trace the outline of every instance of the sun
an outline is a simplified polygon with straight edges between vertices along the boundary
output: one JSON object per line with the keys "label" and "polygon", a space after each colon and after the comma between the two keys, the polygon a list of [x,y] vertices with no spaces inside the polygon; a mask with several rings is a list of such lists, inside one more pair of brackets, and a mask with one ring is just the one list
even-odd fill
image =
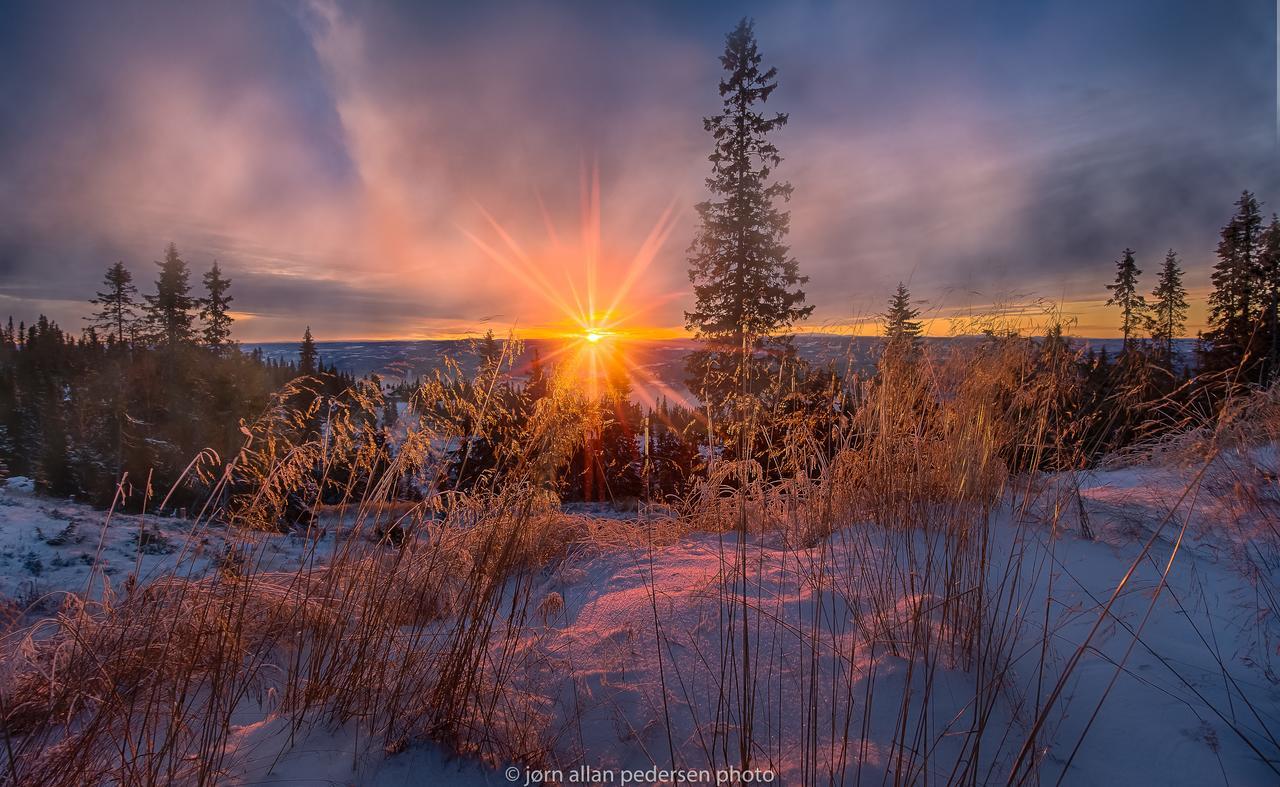
{"label": "sun", "polygon": [[561,340],[558,347],[540,357],[543,362],[554,362],[561,373],[576,379],[585,395],[595,400],[619,378],[629,381],[634,395],[645,405],[657,406],[656,394],[685,406],[686,398],[650,372],[636,355],[635,340],[645,332],[637,326],[642,317],[680,295],[676,292],[637,300],[632,294],[634,286],[642,280],[675,226],[675,199],[666,208],[632,256],[608,259],[602,248],[599,173],[594,169],[583,173],[581,231],[578,243],[564,243],[543,209],[548,236],[545,246],[527,250],[486,210],[479,208],[488,226],[488,239],[466,229],[462,231],[473,244],[521,285],[549,305],[559,320],[545,327]]}

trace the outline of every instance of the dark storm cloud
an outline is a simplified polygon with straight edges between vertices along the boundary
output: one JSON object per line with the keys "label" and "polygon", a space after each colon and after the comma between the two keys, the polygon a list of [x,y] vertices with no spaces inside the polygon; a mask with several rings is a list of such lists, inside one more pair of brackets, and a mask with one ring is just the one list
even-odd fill
{"label": "dark storm cloud", "polygon": [[900,278],[929,300],[955,304],[956,292],[1036,291],[1069,300],[1101,297],[1111,260],[1127,245],[1153,263],[1167,246],[1178,247],[1203,285],[1217,230],[1243,187],[1280,208],[1276,147],[1274,6],[1266,0],[1239,2],[1062,0],[938,3],[896,2],[752,4],[444,3],[32,4],[7,6],[0,39],[0,301],[28,320],[40,308],[73,325],[105,266],[124,258],[144,285],[164,244],[174,239],[198,271],[216,257],[234,278],[245,338],[293,337],[305,323],[327,321],[332,335],[365,336],[452,330],[496,310],[527,326],[555,318],[465,238],[488,231],[480,205],[532,253],[548,250],[541,201],[560,239],[576,235],[580,169],[596,161],[601,172],[607,257],[627,258],[671,201],[681,207],[673,233],[633,296],[664,304],[645,318],[664,326],[681,323],[684,253],[707,164],[700,116],[713,110],[721,36],[743,12],[756,16],[763,53],[780,69],[782,85],[771,104],[792,116],[779,141],[786,159],[780,173],[795,182],[792,241],[823,323],[874,306]]}

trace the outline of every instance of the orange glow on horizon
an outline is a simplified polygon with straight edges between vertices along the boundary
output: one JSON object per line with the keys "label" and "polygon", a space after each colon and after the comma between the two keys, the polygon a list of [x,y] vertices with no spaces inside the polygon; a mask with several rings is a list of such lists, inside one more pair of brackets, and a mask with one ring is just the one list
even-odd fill
{"label": "orange glow on horizon", "polygon": [[[585,339],[587,333],[595,333],[601,337],[635,343],[688,340],[694,337],[681,326],[658,326],[635,324],[605,328],[603,324],[567,319],[519,327],[515,331],[519,338],[543,341]],[[1056,304],[1067,335],[1082,338],[1111,339],[1121,337],[1115,312],[1102,299],[1090,300],[1063,300]],[[471,322],[447,321],[414,329],[384,333],[380,332],[316,337],[319,342],[368,342],[462,340],[482,336],[486,329]],[[868,314],[856,317],[815,319],[794,329],[795,335],[832,335],[866,337],[880,336],[883,330],[881,318]],[[978,306],[962,309],[922,309],[925,336],[940,337],[963,335],[975,315],[996,312],[997,306]],[[247,344],[296,342],[302,331],[289,320],[286,327],[276,327],[272,324],[285,322],[249,312],[234,311],[232,315],[238,326],[262,326],[255,335],[240,340]],[[1207,326],[1206,292],[1192,292],[1189,296],[1191,307],[1184,337],[1193,338]],[[1025,335],[1033,336],[1048,325],[1045,315],[1029,312],[1021,326]],[[510,325],[494,326],[495,333],[510,330]]]}

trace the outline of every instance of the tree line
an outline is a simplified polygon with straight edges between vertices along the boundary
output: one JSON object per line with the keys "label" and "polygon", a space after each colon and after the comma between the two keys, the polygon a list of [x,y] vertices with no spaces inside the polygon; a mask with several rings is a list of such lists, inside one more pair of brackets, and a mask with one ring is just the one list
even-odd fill
{"label": "tree line", "polygon": [[242,419],[251,419],[268,405],[274,393],[299,374],[317,374],[325,387],[335,391],[355,381],[320,363],[308,330],[301,365],[267,359],[258,351],[244,353],[232,338],[231,283],[216,262],[201,276],[202,294],[192,294],[190,267],[171,243],[158,263],[153,292],[140,295],[132,273],[121,261],[106,269],[101,290],[89,301],[93,309],[78,337],[42,315],[30,326],[10,320],[0,330],[0,464],[6,474],[32,477],[41,491],[108,506],[116,496],[118,482],[124,481],[128,507],[161,500],[180,479],[184,481],[169,499],[172,507],[198,501],[208,479],[203,471],[234,455],[243,442]]}

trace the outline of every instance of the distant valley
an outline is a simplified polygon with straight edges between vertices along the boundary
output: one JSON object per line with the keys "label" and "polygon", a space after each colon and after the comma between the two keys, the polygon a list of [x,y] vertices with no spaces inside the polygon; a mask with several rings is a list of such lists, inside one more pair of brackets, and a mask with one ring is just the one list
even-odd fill
{"label": "distant valley", "polygon": [[[413,340],[316,342],[323,362],[358,377],[376,373],[388,381],[409,381],[432,374],[451,358],[465,371],[474,372],[478,360],[472,340],[454,340]],[[698,344],[692,339],[628,340],[624,344],[629,361],[646,375],[636,377],[637,397],[643,401],[662,395],[677,398],[688,397],[684,367],[685,358]],[[831,334],[801,334],[794,339],[799,354],[811,363],[824,366],[831,365],[839,372],[864,374],[872,370],[882,344],[879,337],[854,337]],[[535,352],[554,363],[556,351],[563,343],[557,339],[524,340],[524,352],[513,364],[518,377],[526,374]],[[261,349],[266,358],[281,361],[297,361],[298,342],[244,344],[246,350]],[[1103,348],[1112,355],[1121,349],[1121,339],[1073,338],[1081,346]],[[944,346],[977,341],[975,337],[925,338],[927,344]],[[1179,355],[1189,360],[1195,344],[1194,339],[1179,340]]]}

